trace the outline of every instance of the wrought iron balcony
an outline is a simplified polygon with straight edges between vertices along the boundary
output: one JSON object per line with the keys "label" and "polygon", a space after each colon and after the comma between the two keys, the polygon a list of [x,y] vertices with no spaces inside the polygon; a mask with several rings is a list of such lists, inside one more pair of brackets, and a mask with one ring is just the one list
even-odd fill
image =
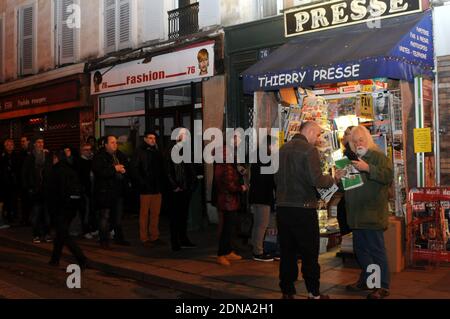
{"label": "wrought iron balcony", "polygon": [[199,9],[199,4],[198,2],[174,10],[168,11],[169,31],[169,39],[174,39],[183,36],[195,33],[199,31],[198,17]]}

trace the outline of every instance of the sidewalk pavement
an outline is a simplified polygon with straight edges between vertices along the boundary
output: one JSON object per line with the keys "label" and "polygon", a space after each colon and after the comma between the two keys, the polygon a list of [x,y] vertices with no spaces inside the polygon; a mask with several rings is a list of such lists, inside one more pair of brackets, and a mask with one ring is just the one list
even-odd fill
{"label": "sidewalk pavement", "polygon": [[[256,262],[251,259],[251,252],[249,248],[238,251],[245,259],[233,262],[231,267],[226,267],[216,264],[217,235],[215,225],[211,225],[202,230],[190,233],[191,240],[199,246],[195,249],[188,249],[173,253],[170,248],[166,221],[162,217],[161,226],[162,239],[167,245],[152,247],[145,247],[138,241],[138,221],[136,217],[124,221],[124,229],[127,239],[133,243],[131,247],[112,245],[112,250],[102,250],[95,240],[78,239],[78,243],[92,263],[93,268],[104,272],[153,284],[172,288],[206,298],[220,298],[277,299],[281,296],[278,283],[279,262]],[[437,269],[419,270],[408,270],[392,275],[392,286],[390,298],[427,298],[450,299],[450,267],[444,265]],[[345,285],[355,282],[359,272],[358,268],[344,265],[341,259],[336,256],[336,250],[320,255],[321,273],[321,291],[335,299],[365,299],[365,294],[345,292]],[[50,257],[52,244],[31,244],[31,229],[22,227],[0,230],[0,244],[14,247],[23,250],[41,253]],[[304,283],[301,277],[297,285],[297,298],[306,298],[307,294]],[[65,250],[65,260],[69,262],[74,261]]]}

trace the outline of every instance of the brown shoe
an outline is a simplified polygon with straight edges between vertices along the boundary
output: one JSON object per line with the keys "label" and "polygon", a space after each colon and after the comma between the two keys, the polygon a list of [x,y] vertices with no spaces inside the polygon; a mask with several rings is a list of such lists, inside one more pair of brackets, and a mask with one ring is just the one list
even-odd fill
{"label": "brown shoe", "polygon": [[231,260],[233,261],[242,260],[242,257],[233,252],[232,252],[224,257],[226,257],[226,259]]}
{"label": "brown shoe", "polygon": [[217,263],[223,266],[231,266],[231,264],[229,260],[224,256],[218,256],[217,259]]}
{"label": "brown shoe", "polygon": [[382,288],[378,288],[380,289],[375,289],[374,291],[369,294],[368,293],[367,299],[383,299],[389,296],[390,294],[389,290]]}

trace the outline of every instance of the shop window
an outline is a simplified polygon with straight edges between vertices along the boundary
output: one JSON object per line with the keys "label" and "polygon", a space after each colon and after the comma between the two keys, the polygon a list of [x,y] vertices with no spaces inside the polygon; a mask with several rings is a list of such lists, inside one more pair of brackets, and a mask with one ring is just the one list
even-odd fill
{"label": "shop window", "polygon": [[132,46],[132,0],[104,0],[104,44],[105,52],[109,53],[128,48]]}
{"label": "shop window", "polygon": [[35,62],[35,53],[36,43],[35,39],[36,35],[36,30],[35,5],[27,5],[19,8],[18,13],[18,24],[19,28],[18,39],[18,49],[19,71],[19,75],[26,75],[33,74],[34,70]]}
{"label": "shop window", "polygon": [[79,0],[55,0],[55,23],[56,63],[57,65],[61,65],[75,63],[77,59],[78,53],[77,51],[79,47],[78,40],[79,42],[79,34],[76,21],[79,17],[75,5],[79,5]]}
{"label": "shop window", "polygon": [[128,112],[143,111],[145,108],[145,99],[144,92],[137,93],[124,95],[120,95],[102,98],[101,103],[101,109],[100,111],[101,115],[109,114],[114,113],[121,113]]}
{"label": "shop window", "polygon": [[163,106],[166,107],[172,107],[177,106],[188,105],[192,103],[191,85],[187,85],[183,86],[168,88],[164,88]]}
{"label": "shop window", "polygon": [[143,139],[145,132],[145,116],[141,116],[123,117],[118,118],[104,119],[101,122],[101,132],[102,136],[111,135],[116,136],[118,140],[119,149],[128,156],[132,156],[133,153],[136,147],[140,145]]}

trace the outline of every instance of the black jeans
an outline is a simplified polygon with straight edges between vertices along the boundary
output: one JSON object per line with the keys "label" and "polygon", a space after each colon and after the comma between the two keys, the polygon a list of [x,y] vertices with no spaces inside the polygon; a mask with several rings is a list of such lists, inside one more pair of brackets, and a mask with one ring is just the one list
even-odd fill
{"label": "black jeans", "polygon": [[225,211],[223,212],[219,212],[221,220],[222,220],[220,232],[219,247],[218,252],[218,256],[223,256],[227,255],[232,252],[232,243],[231,245],[232,240],[233,228],[234,227],[237,215],[237,211]]}
{"label": "black jeans", "polygon": [[96,231],[98,228],[97,224],[97,220],[93,204],[92,195],[88,194],[83,194],[81,199],[79,213],[80,211],[80,216],[82,227],[83,234],[85,234]]}
{"label": "black jeans", "polygon": [[33,200],[31,204],[32,209],[31,214],[31,220],[33,235],[33,237],[40,237],[42,238],[49,234],[50,230],[50,223],[51,225],[50,217],[47,206],[43,200]]}
{"label": "black jeans", "polygon": [[170,221],[171,241],[172,247],[178,247],[184,243],[190,243],[187,234],[187,227],[189,211],[189,206],[191,198],[191,192],[187,191],[183,191],[181,192],[172,192],[171,197],[172,206],[170,210]]}
{"label": "black jeans", "polygon": [[7,185],[5,186],[4,195],[4,205],[3,209],[6,214],[6,218],[9,223],[13,223],[16,219],[18,212],[18,205],[19,193],[15,188],[15,187],[11,185]]}
{"label": "black jeans", "polygon": [[302,272],[308,292],[317,297],[320,293],[320,266],[318,262],[320,243],[320,236],[317,211],[314,209],[309,209],[290,207],[278,207],[277,216],[277,223],[278,227],[281,257],[280,266],[280,287],[283,293],[292,295],[297,293],[294,284],[298,277],[298,255],[300,255],[302,260]]}
{"label": "black jeans", "polygon": [[124,241],[124,236],[122,227],[123,204],[124,200],[123,197],[111,198],[113,202],[111,206],[113,208],[100,209],[99,228],[99,236],[100,242],[108,242],[110,229],[113,229],[115,233],[114,237],[116,241]]}
{"label": "black jeans", "polygon": [[77,260],[78,264],[82,264],[86,262],[86,258],[83,253],[79,247],[69,235],[69,229],[70,225],[76,214],[76,210],[72,208],[65,208],[64,211],[58,212],[55,217],[56,237],[54,241],[53,251],[51,261],[58,263],[61,257],[64,246],[66,246],[72,254]]}

